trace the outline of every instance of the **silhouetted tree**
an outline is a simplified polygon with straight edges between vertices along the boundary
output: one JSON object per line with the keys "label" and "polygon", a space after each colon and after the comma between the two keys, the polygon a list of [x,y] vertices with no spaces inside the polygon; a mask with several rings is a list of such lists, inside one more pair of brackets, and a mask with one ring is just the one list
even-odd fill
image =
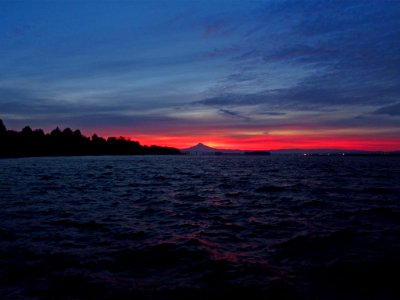
{"label": "silhouetted tree", "polygon": [[28,125],[19,132],[8,130],[0,119],[0,156],[44,156],[67,155],[117,155],[152,154],[180,154],[179,150],[174,148],[153,146],[149,147],[140,145],[140,142],[128,140],[122,137],[109,137],[107,140],[94,134],[91,138],[85,136],[78,130],[72,131],[69,127],[61,131],[58,127],[49,134],[45,134],[43,130],[39,129],[32,130]]}
{"label": "silhouetted tree", "polygon": [[41,139],[45,137],[44,131],[41,129],[36,129],[33,131],[33,135],[35,136],[35,138]]}
{"label": "silhouetted tree", "polygon": [[61,137],[61,131],[58,126],[53,130],[52,130],[50,134],[52,138],[53,137],[56,138]]}
{"label": "silhouetted tree", "polygon": [[72,130],[69,128],[67,128],[63,130],[62,134],[64,138],[72,138],[73,134]]}
{"label": "silhouetted tree", "polygon": [[6,132],[7,130],[1,118],[0,121],[0,134],[2,134]]}
{"label": "silhouetted tree", "polygon": [[107,153],[106,148],[107,147],[107,143],[105,139],[101,137],[98,137],[97,134],[93,134],[91,141],[92,151],[96,154],[105,154]]}
{"label": "silhouetted tree", "polygon": [[75,130],[73,133],[74,138],[78,140],[82,138],[82,135],[80,130]]}
{"label": "silhouetted tree", "polygon": [[27,126],[23,128],[21,132],[23,134],[21,135],[27,136],[31,136],[33,131],[32,130],[29,126]]}

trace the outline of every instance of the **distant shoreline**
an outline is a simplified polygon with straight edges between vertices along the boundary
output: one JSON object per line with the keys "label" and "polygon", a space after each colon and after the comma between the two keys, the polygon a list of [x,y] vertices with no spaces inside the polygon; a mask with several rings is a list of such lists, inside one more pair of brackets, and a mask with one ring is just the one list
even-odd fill
{"label": "distant shoreline", "polygon": [[180,151],[188,155],[194,155],[198,156],[205,155],[236,155],[257,156],[282,155],[305,156],[383,156],[400,156],[400,150],[387,151],[381,150],[371,151],[365,150],[361,150],[353,149],[355,150],[333,149],[306,149],[294,148],[290,149],[264,150],[251,150],[229,149],[220,149],[211,147],[206,145],[202,143],[199,143],[193,147],[180,149]]}
{"label": "distant shoreline", "polygon": [[0,160],[5,159],[11,159],[30,158],[61,158],[66,157],[64,158],[81,157],[127,157],[148,156],[184,156],[184,154],[84,154],[80,155],[46,155],[26,156],[0,156]]}
{"label": "distant shoreline", "polygon": [[175,156],[198,157],[243,157],[247,158],[256,157],[285,157],[289,156],[296,157],[311,157],[309,156],[316,157],[374,157],[400,157],[400,154],[396,153],[382,154],[355,154],[337,155],[333,154],[329,155],[322,154],[304,155],[296,153],[275,154],[269,155],[255,155],[233,154],[228,154],[216,155],[211,153],[202,155],[193,155],[182,153],[178,154],[86,154],[78,155],[80,154],[72,155],[34,155],[18,156],[14,155],[6,156],[0,156],[0,160],[9,159],[34,158],[54,158],[87,157],[126,157],[149,156]]}

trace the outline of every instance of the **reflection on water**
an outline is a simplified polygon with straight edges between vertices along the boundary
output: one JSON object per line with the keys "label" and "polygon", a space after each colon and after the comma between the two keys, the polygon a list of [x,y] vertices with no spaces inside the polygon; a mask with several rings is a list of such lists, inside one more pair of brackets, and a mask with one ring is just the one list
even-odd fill
{"label": "reflection on water", "polygon": [[284,299],[394,299],[399,297],[396,275],[400,266],[400,159],[395,157],[163,157],[134,157],[29,158],[0,160],[0,295],[2,299],[32,298],[91,299],[125,298],[166,299],[184,298],[205,299],[232,296],[245,296],[251,292],[253,298]]}

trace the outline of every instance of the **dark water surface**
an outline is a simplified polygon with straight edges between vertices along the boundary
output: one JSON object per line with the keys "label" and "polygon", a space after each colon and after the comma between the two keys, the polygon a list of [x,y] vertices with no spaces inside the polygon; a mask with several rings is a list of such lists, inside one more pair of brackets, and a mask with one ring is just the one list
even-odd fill
{"label": "dark water surface", "polygon": [[400,157],[296,157],[282,156],[260,157],[178,157],[137,156],[133,157],[93,157],[0,159],[0,299],[206,299],[235,297],[251,299],[400,299]]}

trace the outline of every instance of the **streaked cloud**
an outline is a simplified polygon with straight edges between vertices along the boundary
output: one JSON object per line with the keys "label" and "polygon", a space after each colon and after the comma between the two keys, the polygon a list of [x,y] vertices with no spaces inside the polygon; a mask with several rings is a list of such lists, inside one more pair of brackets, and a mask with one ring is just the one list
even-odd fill
{"label": "streaked cloud", "polygon": [[385,106],[380,108],[373,112],[375,114],[380,114],[392,116],[400,116],[400,103],[395,103],[397,104]]}

